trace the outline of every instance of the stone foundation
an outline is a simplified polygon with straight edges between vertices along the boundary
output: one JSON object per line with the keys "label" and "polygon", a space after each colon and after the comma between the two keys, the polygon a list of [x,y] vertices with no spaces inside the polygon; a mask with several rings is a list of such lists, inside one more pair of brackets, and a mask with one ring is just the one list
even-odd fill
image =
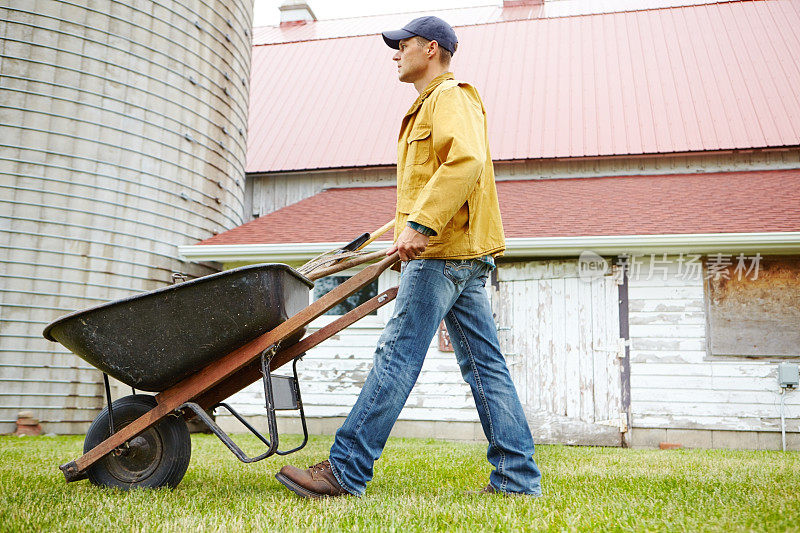
{"label": "stone foundation", "polygon": [[[781,434],[777,432],[757,432],[710,430],[662,429],[633,428],[631,436],[632,448],[658,448],[661,443],[680,444],[683,448],[712,449],[772,450],[781,450]],[[420,438],[432,438],[449,441],[472,442],[486,442],[482,428],[478,422],[417,421],[399,420],[394,427],[390,436],[397,437]],[[310,435],[333,435],[345,420],[342,416],[332,418],[306,418]],[[279,432],[289,434],[301,434],[302,430],[299,418],[278,417]],[[217,422],[227,433],[243,433],[247,430],[231,416],[217,416]],[[786,449],[796,451],[800,450],[800,433],[786,433]],[[247,418],[260,432],[267,432],[266,415],[255,415]]]}
{"label": "stone foundation", "polygon": [[[685,448],[716,449],[762,450],[781,450],[781,432],[730,431],[726,430],[674,429],[633,428],[631,438],[632,448],[658,448],[661,442],[680,444]],[[786,432],[786,450],[800,451],[800,433],[792,432]]]}
{"label": "stone foundation", "polygon": [[[433,438],[442,440],[468,442],[486,442],[481,425],[473,422],[417,421],[399,420],[395,425],[391,433],[392,437],[423,438]],[[333,435],[344,421],[344,417],[335,417],[331,418],[307,418],[307,426],[310,435]],[[248,431],[237,420],[229,415],[216,417],[216,423],[228,433],[242,433]],[[299,418],[278,417],[279,432],[289,434],[302,434],[302,428]],[[248,421],[257,429],[263,433],[267,431],[267,419],[265,415],[247,416]]]}

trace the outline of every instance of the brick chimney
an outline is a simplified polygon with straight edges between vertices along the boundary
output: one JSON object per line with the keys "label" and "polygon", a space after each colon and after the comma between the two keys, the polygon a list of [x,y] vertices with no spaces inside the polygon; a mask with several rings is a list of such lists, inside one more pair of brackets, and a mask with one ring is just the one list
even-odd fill
{"label": "brick chimney", "polygon": [[503,8],[520,7],[527,7],[540,6],[544,4],[546,0],[503,0]]}
{"label": "brick chimney", "polygon": [[316,21],[317,19],[307,2],[302,0],[284,0],[279,7],[281,14],[280,26],[295,25]]}

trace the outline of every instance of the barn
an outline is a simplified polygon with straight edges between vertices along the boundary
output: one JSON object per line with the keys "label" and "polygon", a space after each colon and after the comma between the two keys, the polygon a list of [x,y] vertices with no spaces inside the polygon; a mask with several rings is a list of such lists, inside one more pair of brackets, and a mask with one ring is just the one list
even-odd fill
{"label": "barn", "polygon": [[[800,395],[778,376],[796,376],[800,349],[800,4],[787,0],[721,2],[650,2],[619,7],[581,2],[508,2],[504,5],[434,12],[455,26],[460,42],[452,67],[455,75],[479,89],[489,114],[489,132],[508,247],[488,287],[506,358],[537,442],[652,447],[667,442],[690,447],[756,449],[800,449]],[[405,24],[414,13],[329,21],[298,21],[254,30],[245,206],[247,223],[180,250],[185,260],[221,262],[226,268],[265,261],[300,264],[390,220],[394,214],[395,141],[400,118],[416,96],[412,87],[397,82],[391,56],[378,33]],[[370,367],[372,352],[390,310],[385,308],[308,352],[299,367],[303,397],[312,432],[333,433],[347,414]],[[472,400],[442,330],[431,346],[420,378],[394,429],[395,435],[475,440],[484,438]],[[318,329],[360,301],[398,283],[397,273],[387,272],[372,286],[311,324]],[[257,384],[234,396],[231,403],[260,424],[264,398]],[[342,274],[317,283],[311,299],[347,278]],[[297,430],[297,419],[285,418],[284,428]],[[388,240],[370,245],[375,251],[389,245]]]}

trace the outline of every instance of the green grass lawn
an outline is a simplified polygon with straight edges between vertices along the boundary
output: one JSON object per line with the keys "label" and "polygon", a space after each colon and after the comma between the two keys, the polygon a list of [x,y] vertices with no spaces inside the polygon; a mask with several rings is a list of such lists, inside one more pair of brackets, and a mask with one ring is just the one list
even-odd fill
{"label": "green grass lawn", "polygon": [[[365,496],[309,501],[296,497],[274,479],[274,473],[287,462],[303,467],[326,458],[332,437],[314,437],[305,450],[284,458],[273,458],[251,465],[240,464],[213,435],[193,435],[193,457],[186,476],[176,490],[141,490],[126,492],[96,488],[87,481],[66,484],[57,466],[81,455],[81,436],[43,437],[0,437],[0,531],[77,530],[162,531],[212,530],[385,531],[485,530],[504,531],[547,530],[779,531],[800,529],[800,453],[686,450],[670,451],[551,446],[538,446],[536,457],[544,473],[542,498],[465,495],[464,491],[485,486],[490,469],[482,445],[411,439],[391,439]],[[255,438],[237,437],[251,454],[257,450]]]}

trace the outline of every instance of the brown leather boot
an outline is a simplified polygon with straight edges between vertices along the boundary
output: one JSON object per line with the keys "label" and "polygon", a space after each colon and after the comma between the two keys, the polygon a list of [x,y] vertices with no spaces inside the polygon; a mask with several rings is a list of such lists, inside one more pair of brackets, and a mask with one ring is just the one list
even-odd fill
{"label": "brown leather boot", "polygon": [[490,484],[487,484],[486,486],[479,490],[467,491],[466,493],[469,495],[474,495],[495,494],[499,492]]}
{"label": "brown leather boot", "polygon": [[304,470],[293,466],[284,466],[275,476],[277,480],[299,496],[307,498],[319,498],[349,495],[340,485],[333,474],[329,460],[325,460]]}

